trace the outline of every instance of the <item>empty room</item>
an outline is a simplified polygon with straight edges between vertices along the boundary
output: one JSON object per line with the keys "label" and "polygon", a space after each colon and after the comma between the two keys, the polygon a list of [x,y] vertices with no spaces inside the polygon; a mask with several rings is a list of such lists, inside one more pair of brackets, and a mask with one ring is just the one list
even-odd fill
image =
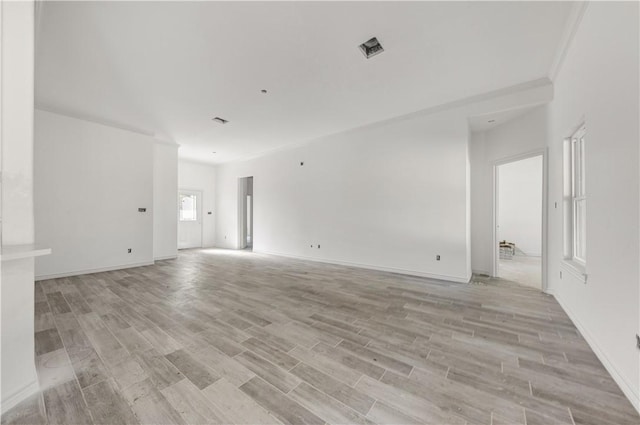
{"label": "empty room", "polygon": [[5,1],[0,2],[0,219],[0,403],[2,424],[284,424],[597,425],[640,424],[640,2],[518,1],[331,2]]}

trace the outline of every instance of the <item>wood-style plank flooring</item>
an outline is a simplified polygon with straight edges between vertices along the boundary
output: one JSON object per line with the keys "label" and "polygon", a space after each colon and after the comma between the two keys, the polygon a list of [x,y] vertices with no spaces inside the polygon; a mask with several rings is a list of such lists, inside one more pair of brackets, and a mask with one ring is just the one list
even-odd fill
{"label": "wood-style plank flooring", "polygon": [[1,424],[166,424],[170,423],[397,424],[638,424],[640,418],[554,299],[536,291],[495,281],[466,285],[353,268],[241,252],[218,250],[183,250],[177,260],[161,261],[152,266],[44,281],[36,283],[35,355],[42,392],[3,415]]}

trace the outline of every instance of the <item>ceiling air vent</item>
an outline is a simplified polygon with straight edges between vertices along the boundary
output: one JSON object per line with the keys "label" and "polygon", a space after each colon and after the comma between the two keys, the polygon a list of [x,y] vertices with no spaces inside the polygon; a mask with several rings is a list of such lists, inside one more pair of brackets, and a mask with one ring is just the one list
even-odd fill
{"label": "ceiling air vent", "polygon": [[222,119],[224,118],[216,117],[212,119],[214,120],[212,121],[215,121],[221,124],[225,124],[228,123],[228,120]]}
{"label": "ceiling air vent", "polygon": [[366,57],[367,59],[372,57],[384,51],[384,49],[376,37],[374,37],[359,46],[360,49]]}

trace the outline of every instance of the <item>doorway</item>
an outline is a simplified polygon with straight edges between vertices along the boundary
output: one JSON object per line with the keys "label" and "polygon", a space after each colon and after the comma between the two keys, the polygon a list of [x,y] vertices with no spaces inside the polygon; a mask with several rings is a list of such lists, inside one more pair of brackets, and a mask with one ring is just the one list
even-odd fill
{"label": "doorway", "polygon": [[497,253],[495,264],[495,276],[517,284],[542,290],[543,259],[544,163],[544,156],[540,154],[497,164],[495,170],[496,187],[495,192],[495,249]]}
{"label": "doorway", "polygon": [[202,247],[202,192],[195,190],[180,189],[178,199],[178,249],[197,248]]}
{"label": "doorway", "polygon": [[252,250],[254,245],[253,212],[254,199],[253,180],[253,176],[239,178],[238,193],[238,198],[239,202],[238,209],[239,213],[238,222],[238,233],[239,249],[245,249]]}

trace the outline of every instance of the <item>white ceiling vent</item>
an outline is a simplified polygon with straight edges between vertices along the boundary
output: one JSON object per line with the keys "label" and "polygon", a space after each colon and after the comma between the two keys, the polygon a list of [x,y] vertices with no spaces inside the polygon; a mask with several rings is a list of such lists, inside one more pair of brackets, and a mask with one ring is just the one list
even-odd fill
{"label": "white ceiling vent", "polygon": [[215,121],[221,124],[225,124],[228,123],[228,120],[222,119],[224,118],[216,117],[212,119],[214,120],[212,121]]}
{"label": "white ceiling vent", "polygon": [[384,49],[376,37],[374,37],[360,45],[359,47],[367,59],[372,57],[384,51]]}

